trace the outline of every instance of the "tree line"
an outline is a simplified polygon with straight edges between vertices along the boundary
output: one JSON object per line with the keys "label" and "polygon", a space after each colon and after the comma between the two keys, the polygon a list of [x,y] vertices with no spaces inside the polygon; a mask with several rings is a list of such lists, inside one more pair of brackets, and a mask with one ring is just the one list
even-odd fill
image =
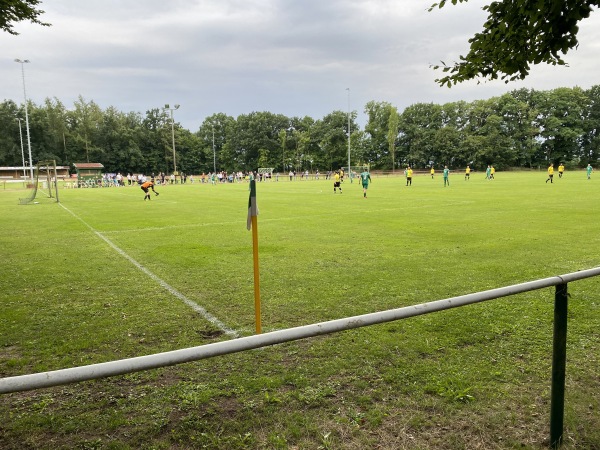
{"label": "tree line", "polygon": [[[349,149],[352,166],[369,164],[372,169],[392,171],[410,165],[416,168],[435,166],[463,167],[468,164],[479,170],[492,163],[496,168],[545,166],[551,162],[563,162],[569,167],[580,167],[597,161],[600,156],[600,85],[586,90],[579,88],[559,88],[548,91],[521,89],[485,100],[451,102],[446,104],[416,103],[399,112],[391,103],[371,101],[364,106],[367,122],[363,130],[356,124],[357,112],[333,111],[320,119],[293,117],[267,112],[254,112],[233,117],[220,112],[207,117],[195,132],[171,122],[169,112],[158,107],[144,113],[119,111],[114,107],[102,108],[80,96],[70,109],[57,99],[46,99],[43,104],[28,103],[29,126],[33,161],[55,159],[60,166],[80,162],[101,162],[108,172],[156,173],[173,171],[172,126],[175,132],[177,170],[187,173],[208,173],[214,171],[248,171],[270,166],[279,172],[333,170],[347,166]],[[8,166],[22,166],[22,157],[18,117],[20,117],[26,162],[28,158],[24,106],[6,99],[0,106],[0,164]]]}

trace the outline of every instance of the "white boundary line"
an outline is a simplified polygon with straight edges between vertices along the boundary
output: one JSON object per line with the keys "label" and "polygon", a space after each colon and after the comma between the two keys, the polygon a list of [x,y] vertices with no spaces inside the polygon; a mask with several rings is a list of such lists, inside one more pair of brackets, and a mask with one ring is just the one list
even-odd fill
{"label": "white boundary line", "polygon": [[61,207],[82,223],[117,252],[129,261],[136,267],[156,282],[166,290],[189,306],[198,313],[205,319],[226,334],[234,338],[240,337],[238,333],[228,327],[205,309],[193,301],[189,299],[166,282],[153,273],[126,253],[101,233],[95,229],[61,203],[59,203]]}

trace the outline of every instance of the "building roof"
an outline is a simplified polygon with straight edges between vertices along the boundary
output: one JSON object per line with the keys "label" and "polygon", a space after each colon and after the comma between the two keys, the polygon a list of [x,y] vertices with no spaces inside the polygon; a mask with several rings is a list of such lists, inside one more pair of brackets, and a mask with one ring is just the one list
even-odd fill
{"label": "building roof", "polygon": [[105,167],[100,163],[75,163],[73,164],[76,169],[101,169]]}
{"label": "building roof", "polygon": [[[0,171],[19,170],[23,170],[24,167],[22,166],[0,166]],[[56,165],[57,169],[69,169],[69,166],[62,166]],[[25,170],[29,170],[29,166],[25,166]],[[35,168],[35,164],[33,167]]]}

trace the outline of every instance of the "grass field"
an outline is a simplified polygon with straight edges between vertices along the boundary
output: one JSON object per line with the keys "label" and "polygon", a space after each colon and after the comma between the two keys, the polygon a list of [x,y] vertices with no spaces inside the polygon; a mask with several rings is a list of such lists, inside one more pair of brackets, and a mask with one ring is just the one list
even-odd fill
{"label": "grass field", "polygon": [[[548,445],[554,289],[543,290],[400,321],[157,370],[37,391],[3,395],[0,402],[0,449],[189,449],[541,449]],[[246,337],[254,332],[254,312],[251,233],[246,230],[248,184],[208,185],[157,186],[160,196],[145,202],[140,188],[60,189],[60,205],[44,198],[34,205],[19,206],[24,190],[0,189],[0,285],[0,378],[132,357],[230,339],[227,329]],[[334,194],[329,180],[257,183],[263,332],[431,301],[599,266],[600,185],[582,172],[571,172],[549,185],[543,172],[498,172],[493,182],[476,172],[467,183],[460,174],[450,174],[451,186],[444,189],[441,176],[417,175],[409,188],[402,177],[375,177],[365,200],[357,183],[343,183],[343,194]],[[570,283],[564,449],[600,449],[600,278]],[[180,298],[199,305],[219,320],[210,322]]]}

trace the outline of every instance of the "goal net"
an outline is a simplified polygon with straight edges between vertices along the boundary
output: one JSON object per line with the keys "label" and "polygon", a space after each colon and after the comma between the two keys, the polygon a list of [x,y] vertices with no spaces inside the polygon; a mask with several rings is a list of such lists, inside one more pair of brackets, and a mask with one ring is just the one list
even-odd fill
{"label": "goal net", "polygon": [[28,197],[19,199],[20,204],[24,205],[32,203],[36,199],[39,194],[49,198],[54,198],[56,202],[59,202],[58,194],[57,171],[55,160],[50,160],[48,161],[42,161],[38,162],[35,169],[34,178],[28,186],[30,192]]}
{"label": "goal net", "polygon": [[274,170],[274,168],[258,168],[257,171],[260,180],[264,180],[268,181],[272,179],[272,175]]}
{"label": "goal net", "polygon": [[370,167],[367,163],[362,165],[354,166],[350,166],[350,173],[349,175],[351,179],[358,178],[362,172],[367,171],[369,171]]}

